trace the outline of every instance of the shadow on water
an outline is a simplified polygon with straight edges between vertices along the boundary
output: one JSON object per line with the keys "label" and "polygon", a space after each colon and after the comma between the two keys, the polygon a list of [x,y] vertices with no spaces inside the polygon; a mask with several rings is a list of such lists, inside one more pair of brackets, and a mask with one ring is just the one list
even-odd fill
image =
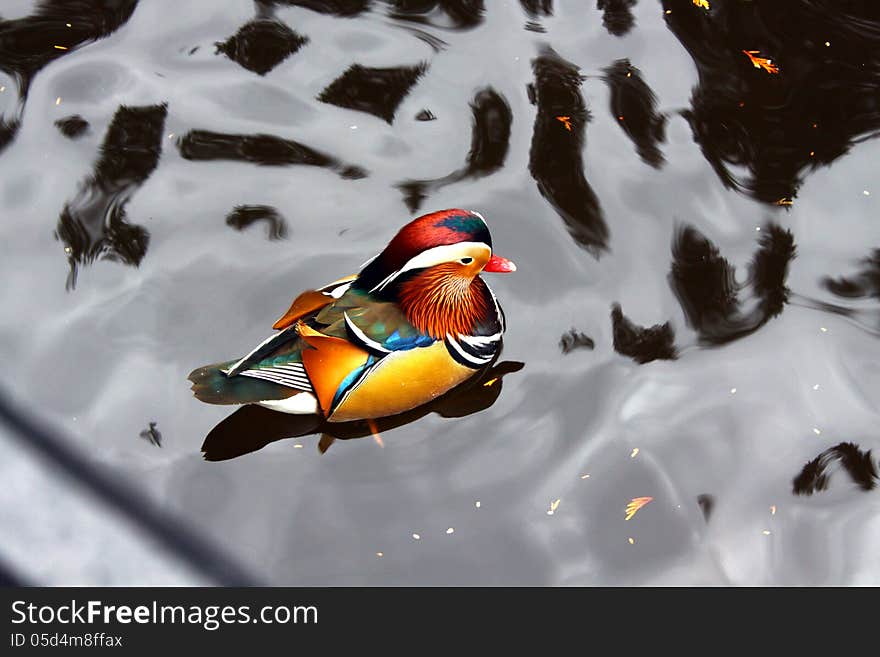
{"label": "shadow on water", "polygon": [[101,154],[91,175],[80,186],[75,198],[66,204],[61,213],[55,233],[56,238],[64,243],[70,267],[67,283],[68,290],[75,287],[79,265],[89,264],[100,258],[137,266],[146,253],[149,242],[149,233],[144,227],[127,223],[125,207],[131,197],[156,168],[160,157],[163,129],[167,111],[166,104],[149,106],[131,107],[122,106],[116,111],[101,147]]}
{"label": "shadow on water", "polygon": [[427,69],[427,64],[423,63],[413,66],[404,66],[389,68],[368,68],[355,63],[318,95],[318,100],[343,108],[366,112],[378,117],[391,124],[399,105]]}
{"label": "shadow on water", "polygon": [[[691,109],[684,112],[697,143],[725,186],[739,190],[767,203],[794,198],[806,174],[843,156],[854,144],[877,135],[880,125],[880,96],[876,93],[880,77],[880,2],[838,2],[827,0],[780,0],[776,2],[738,2],[712,3],[712,12],[693,11],[691,0],[663,0],[665,23],[691,55],[699,75],[699,82],[692,92]],[[746,51],[771,61],[779,73],[773,73],[752,62]],[[748,176],[735,175],[730,166],[747,168]]]}
{"label": "shadow on water", "polygon": [[20,100],[17,118],[8,121],[0,118],[0,151],[11,142],[20,124],[20,119],[32,80],[41,69],[85,44],[105,37],[113,33],[129,20],[138,4],[138,0],[46,0],[37,4],[34,14],[18,19],[5,21],[0,18],[0,69],[12,76],[16,81]]}
{"label": "shadow on water", "polygon": [[511,132],[512,112],[504,97],[491,88],[487,88],[478,92],[471,104],[473,115],[473,121],[471,145],[465,166],[443,177],[431,180],[405,181],[396,186],[404,192],[404,199],[410,212],[415,213],[429,193],[447,185],[471,178],[478,178],[489,175],[499,170],[503,165],[508,152]]}
{"label": "shadow on water", "polygon": [[323,454],[336,439],[346,440],[374,436],[374,429],[380,433],[414,422],[433,412],[445,418],[459,418],[482,411],[493,405],[501,393],[504,377],[523,368],[523,362],[505,361],[486,368],[468,381],[430,403],[396,416],[376,419],[372,428],[367,421],[329,423],[315,415],[295,415],[276,412],[260,406],[248,405],[241,407],[214,427],[207,435],[202,446],[205,459],[209,461],[227,460],[251,453],[279,440],[314,435],[321,436],[318,447]]}
{"label": "shadow on water", "polygon": [[610,108],[618,123],[636,147],[638,154],[644,162],[659,169],[665,161],[658,145],[665,141],[665,131],[666,117],[657,112],[657,98],[651,89],[643,79],[640,70],[632,65],[628,59],[621,59],[604,69],[603,77],[610,89]]}
{"label": "shadow on water", "polygon": [[596,256],[607,247],[608,233],[598,198],[586,180],[581,155],[585,142],[585,125],[591,119],[580,91],[583,78],[577,66],[561,57],[547,46],[532,63],[536,81],[528,87],[529,99],[538,107],[531,144],[529,169],[538,186],[540,192],[550,203],[562,219],[575,242]]}

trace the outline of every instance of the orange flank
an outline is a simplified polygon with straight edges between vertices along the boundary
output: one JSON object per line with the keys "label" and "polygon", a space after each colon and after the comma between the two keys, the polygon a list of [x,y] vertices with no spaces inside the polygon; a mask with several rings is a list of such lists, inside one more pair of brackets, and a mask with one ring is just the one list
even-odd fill
{"label": "orange flank", "polygon": [[759,57],[760,51],[756,50],[743,50],[742,52],[748,56],[753,66],[764,70],[769,73],[774,74],[778,74],[779,70],[777,66],[773,64],[771,59],[762,57]]}
{"label": "orange flank", "polygon": [[646,496],[644,497],[638,497],[631,500],[628,504],[625,511],[626,515],[625,520],[629,520],[643,507],[652,501],[654,497]]}
{"label": "orange flank", "polygon": [[330,416],[333,399],[340,385],[347,375],[365,363],[369,354],[362,349],[343,339],[324,335],[300,322],[297,326],[297,332],[309,348],[304,348],[301,353],[302,360],[325,417]]}
{"label": "orange flank", "polygon": [[570,120],[570,116],[556,116],[555,118],[562,123],[568,131],[572,131]]}

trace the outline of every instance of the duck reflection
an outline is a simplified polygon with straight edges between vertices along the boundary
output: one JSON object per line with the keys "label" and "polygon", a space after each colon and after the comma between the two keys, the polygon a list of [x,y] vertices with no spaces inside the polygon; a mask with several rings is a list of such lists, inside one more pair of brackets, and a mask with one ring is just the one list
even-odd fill
{"label": "duck reflection", "polygon": [[276,412],[263,407],[252,405],[243,406],[215,426],[207,435],[202,446],[203,457],[209,461],[227,460],[257,451],[278,440],[314,435],[320,436],[318,447],[322,454],[337,440],[346,440],[367,437],[411,423],[431,413],[435,413],[445,418],[459,418],[482,411],[493,405],[501,393],[504,377],[523,368],[525,363],[514,361],[504,361],[490,366],[468,381],[429,403],[399,415],[368,421],[330,423],[315,415],[295,415]]}
{"label": "duck reflection", "polygon": [[[773,2],[734,2],[712,3],[712,13],[696,9],[690,0],[663,0],[664,18],[668,27],[692,56],[700,81],[692,92],[691,109],[684,113],[704,154],[724,184],[768,203],[794,198],[807,173],[833,162],[858,142],[877,135],[880,124],[880,101],[876,92],[880,79],[880,2],[833,2],[826,0],[777,0]],[[755,65],[747,51],[771,61],[779,73]],[[746,175],[737,175],[730,167],[748,170]]]}

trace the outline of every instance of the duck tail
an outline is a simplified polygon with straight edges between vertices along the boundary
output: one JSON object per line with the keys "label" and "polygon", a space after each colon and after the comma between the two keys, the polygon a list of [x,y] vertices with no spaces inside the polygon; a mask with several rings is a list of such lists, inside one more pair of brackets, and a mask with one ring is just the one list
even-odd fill
{"label": "duck tail", "polygon": [[188,379],[193,384],[191,388],[196,398],[205,403],[225,405],[255,403],[263,401],[284,399],[298,392],[297,390],[278,385],[264,380],[240,376],[227,376],[224,370],[228,369],[236,360],[198,367],[189,374]]}

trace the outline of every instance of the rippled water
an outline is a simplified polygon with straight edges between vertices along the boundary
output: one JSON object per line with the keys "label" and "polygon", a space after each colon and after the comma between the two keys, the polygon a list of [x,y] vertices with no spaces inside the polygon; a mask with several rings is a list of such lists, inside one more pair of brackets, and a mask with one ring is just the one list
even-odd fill
{"label": "rippled water", "polygon": [[[484,2],[62,0],[46,3],[6,1],[0,11],[0,278],[0,345],[7,391],[68,430],[90,458],[113,469],[275,584],[360,584],[880,584],[880,499],[876,487],[880,394],[880,226],[877,222],[880,109],[880,9],[867,0],[735,1],[637,0]],[[202,443],[231,410],[194,400],[185,377],[195,366],[239,355],[261,340],[296,293],[354,271],[415,213],[448,207],[472,208],[487,216],[497,251],[518,263],[516,274],[491,279],[509,323],[497,383],[381,427],[383,448],[361,427],[348,427],[322,455],[315,430],[265,412],[240,414],[210,441]],[[192,580],[119,529],[102,527],[87,499],[74,511],[74,494],[5,442],[1,556],[46,583],[174,583]],[[626,521],[626,504],[646,495],[654,499]]]}

